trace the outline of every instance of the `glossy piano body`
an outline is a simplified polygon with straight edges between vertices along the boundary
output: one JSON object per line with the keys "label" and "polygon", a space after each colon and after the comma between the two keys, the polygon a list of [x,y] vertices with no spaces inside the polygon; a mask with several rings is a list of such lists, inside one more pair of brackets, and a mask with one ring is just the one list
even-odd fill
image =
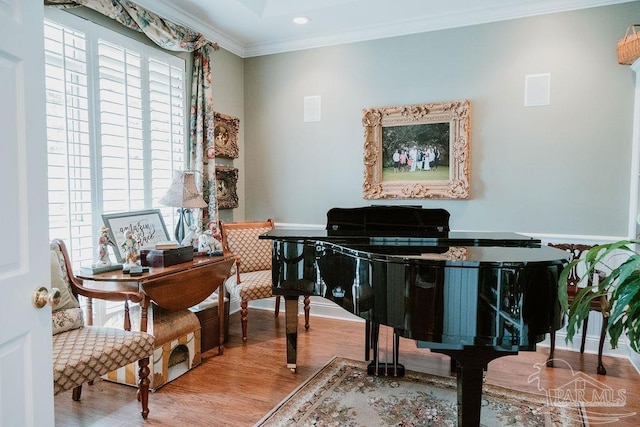
{"label": "glossy piano body", "polygon": [[557,279],[566,254],[527,237],[511,233],[449,233],[447,237],[424,238],[351,235],[332,236],[324,230],[275,230],[264,236],[273,239],[273,293],[285,296],[316,295],[331,300],[359,317],[392,327],[403,337],[432,343],[434,348],[462,349],[469,346],[487,346],[508,351],[535,350],[535,344],[544,339],[544,334],[561,327],[562,318],[557,297]]}
{"label": "glossy piano body", "polygon": [[450,232],[427,238],[420,233],[404,232],[399,236],[390,231],[370,233],[359,230],[288,230],[276,228],[262,237],[273,240],[273,294],[285,296],[287,324],[287,364],[294,371],[296,367],[298,297],[302,295],[321,296],[334,302],[350,312],[375,324],[391,326],[399,336],[422,341],[425,347],[452,356],[458,363],[459,425],[475,425],[479,423],[482,371],[491,359],[525,350],[532,351],[548,332],[562,327],[562,315],[557,296],[557,280],[566,258],[565,252],[541,244],[539,240],[513,233]]}

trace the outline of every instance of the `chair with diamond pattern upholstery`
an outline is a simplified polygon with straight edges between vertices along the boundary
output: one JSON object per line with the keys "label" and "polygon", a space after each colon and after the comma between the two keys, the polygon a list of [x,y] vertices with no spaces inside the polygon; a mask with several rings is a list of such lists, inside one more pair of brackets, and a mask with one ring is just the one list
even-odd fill
{"label": "chair with diamond pattern upholstery", "polygon": [[52,311],[53,345],[54,395],[73,389],[72,397],[74,401],[79,401],[83,384],[90,382],[109,372],[137,361],[139,366],[138,399],[141,403],[143,418],[147,418],[149,411],[148,405],[149,385],[149,358],[154,352],[154,336],[147,333],[107,327],[85,325],[83,313],[78,301],[78,295],[94,299],[104,297],[110,300],[120,300],[138,302],[139,294],[134,292],[97,291],[84,287],[81,281],[74,276],[66,247],[62,240],[55,239],[50,244],[51,266],[51,289],[56,288],[59,292],[59,303]]}
{"label": "chair with diamond pattern upholstery", "polygon": [[[225,282],[225,288],[231,297],[240,300],[241,312],[242,340],[247,342],[248,305],[249,301],[273,297],[272,288],[272,273],[271,269],[272,253],[270,240],[259,239],[259,236],[273,229],[274,223],[271,218],[264,221],[252,221],[227,223],[220,221],[220,229],[222,237],[223,252],[231,252],[236,258],[235,270]],[[305,321],[305,329],[309,328],[309,299],[307,295],[304,299]],[[279,315],[280,301],[280,296],[276,296],[275,307],[275,316]]]}

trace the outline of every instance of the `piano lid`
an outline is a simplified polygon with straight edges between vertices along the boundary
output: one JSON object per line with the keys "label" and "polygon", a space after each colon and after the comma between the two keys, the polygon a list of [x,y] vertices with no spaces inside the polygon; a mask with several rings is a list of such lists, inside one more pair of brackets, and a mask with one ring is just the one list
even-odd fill
{"label": "piano lid", "polygon": [[360,243],[377,246],[491,246],[514,247],[542,247],[541,240],[513,232],[470,232],[466,231],[460,232],[453,231],[442,235],[430,236],[424,236],[422,232],[412,233],[405,233],[405,235],[394,235],[391,230],[343,230],[339,232],[319,229],[291,229],[277,227],[259,237],[263,239],[291,241],[305,241],[348,242],[355,244]]}
{"label": "piano lid", "polygon": [[566,252],[546,245],[538,246],[469,245],[461,244],[451,246],[445,245],[410,246],[404,245],[375,245],[359,242],[333,242],[327,241],[315,243],[320,247],[325,247],[336,253],[341,253],[349,257],[387,263],[416,264],[416,265],[441,264],[454,265],[458,267],[499,266],[520,266],[540,264],[561,264],[569,258]]}

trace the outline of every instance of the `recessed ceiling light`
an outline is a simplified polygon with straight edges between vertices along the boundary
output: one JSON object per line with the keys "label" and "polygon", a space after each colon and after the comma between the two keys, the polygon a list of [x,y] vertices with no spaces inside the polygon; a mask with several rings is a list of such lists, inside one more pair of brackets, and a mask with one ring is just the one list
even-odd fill
{"label": "recessed ceiling light", "polygon": [[298,16],[293,18],[293,22],[296,24],[301,25],[307,24],[310,20],[310,18],[305,16]]}

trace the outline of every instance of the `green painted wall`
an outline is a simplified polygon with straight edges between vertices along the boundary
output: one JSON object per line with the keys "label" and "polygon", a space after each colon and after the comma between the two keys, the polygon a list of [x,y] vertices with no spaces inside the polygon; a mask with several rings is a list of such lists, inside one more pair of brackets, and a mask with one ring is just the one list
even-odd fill
{"label": "green painted wall", "polygon": [[[214,109],[219,112],[239,119],[240,128],[238,136],[238,141],[241,155],[244,151],[245,131],[244,98],[243,94],[244,88],[243,75],[244,63],[243,59],[227,51],[221,49],[212,55],[211,61],[213,79]],[[219,210],[219,218],[224,221],[243,220],[246,206],[244,192],[245,175],[240,171],[238,186],[239,206],[235,209],[225,209]],[[216,164],[236,167],[241,171],[245,170],[242,164],[244,158],[230,159],[216,158]]]}
{"label": "green painted wall", "polygon": [[[363,166],[361,113],[363,108],[445,101],[467,98],[472,101],[471,176],[471,200],[408,200],[391,202],[449,209],[452,229],[501,230],[537,233],[615,236],[626,236],[629,193],[634,77],[629,67],[617,64],[616,44],[628,25],[640,19],[640,1],[624,4],[378,40],[244,59],[241,65],[236,59],[215,77],[217,82],[232,82],[235,88],[229,98],[243,92],[244,102],[217,99],[222,112],[241,117],[241,157],[233,162],[240,170],[239,194],[241,207],[232,213],[236,220],[272,217],[278,222],[324,224],[326,211],[333,206],[348,207],[379,203],[362,199]],[[551,105],[523,108],[525,74],[551,73]],[[322,96],[322,121],[303,123],[303,97],[314,95]],[[244,82],[238,89],[235,73],[244,70]],[[228,95],[219,86],[220,99]]]}

